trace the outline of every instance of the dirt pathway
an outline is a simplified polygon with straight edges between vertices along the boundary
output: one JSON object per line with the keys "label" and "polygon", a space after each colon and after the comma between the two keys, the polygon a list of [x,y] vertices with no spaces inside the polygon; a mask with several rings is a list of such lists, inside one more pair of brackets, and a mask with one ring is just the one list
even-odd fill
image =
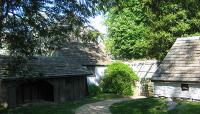
{"label": "dirt pathway", "polygon": [[113,104],[115,103],[124,101],[133,99],[146,98],[142,96],[140,96],[138,97],[122,98],[116,98],[102,101],[88,104],[84,105],[80,107],[76,110],[75,114],[111,114],[109,110],[109,107]]}

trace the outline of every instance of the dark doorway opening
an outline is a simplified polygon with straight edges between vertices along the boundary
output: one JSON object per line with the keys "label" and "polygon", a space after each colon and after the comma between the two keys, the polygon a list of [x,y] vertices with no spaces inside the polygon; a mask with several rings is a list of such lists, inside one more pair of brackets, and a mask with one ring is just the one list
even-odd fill
{"label": "dark doorway opening", "polygon": [[32,102],[47,101],[54,101],[54,92],[53,87],[49,82],[42,80],[37,80],[33,81],[27,81],[21,84],[17,87],[17,103],[20,104],[28,103]]}

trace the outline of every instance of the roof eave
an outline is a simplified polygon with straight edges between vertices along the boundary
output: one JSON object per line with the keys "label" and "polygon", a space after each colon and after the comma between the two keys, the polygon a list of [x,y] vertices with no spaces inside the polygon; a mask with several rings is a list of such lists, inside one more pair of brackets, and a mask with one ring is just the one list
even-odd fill
{"label": "roof eave", "polygon": [[55,75],[50,75],[36,76],[21,76],[15,77],[17,76],[13,77],[9,76],[8,77],[4,76],[5,77],[0,77],[1,80],[10,80],[25,79],[38,79],[53,78],[61,78],[76,77],[83,77],[81,76],[86,77],[93,77],[94,75],[90,73],[86,73],[88,74],[69,74]]}

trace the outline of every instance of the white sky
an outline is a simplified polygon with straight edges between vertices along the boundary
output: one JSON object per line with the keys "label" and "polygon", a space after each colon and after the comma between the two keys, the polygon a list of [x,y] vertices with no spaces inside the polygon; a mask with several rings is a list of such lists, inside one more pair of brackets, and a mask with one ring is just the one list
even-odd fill
{"label": "white sky", "polygon": [[107,29],[105,24],[104,23],[104,19],[103,15],[97,15],[99,16],[95,16],[94,18],[89,18],[90,24],[92,26],[96,29],[103,34],[106,34],[107,33]]}

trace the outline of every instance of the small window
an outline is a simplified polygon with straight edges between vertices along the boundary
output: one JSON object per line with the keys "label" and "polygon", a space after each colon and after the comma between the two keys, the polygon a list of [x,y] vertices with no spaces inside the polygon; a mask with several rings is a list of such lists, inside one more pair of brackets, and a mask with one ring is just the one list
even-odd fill
{"label": "small window", "polygon": [[187,84],[181,84],[181,87],[182,91],[189,91],[189,85]]}

